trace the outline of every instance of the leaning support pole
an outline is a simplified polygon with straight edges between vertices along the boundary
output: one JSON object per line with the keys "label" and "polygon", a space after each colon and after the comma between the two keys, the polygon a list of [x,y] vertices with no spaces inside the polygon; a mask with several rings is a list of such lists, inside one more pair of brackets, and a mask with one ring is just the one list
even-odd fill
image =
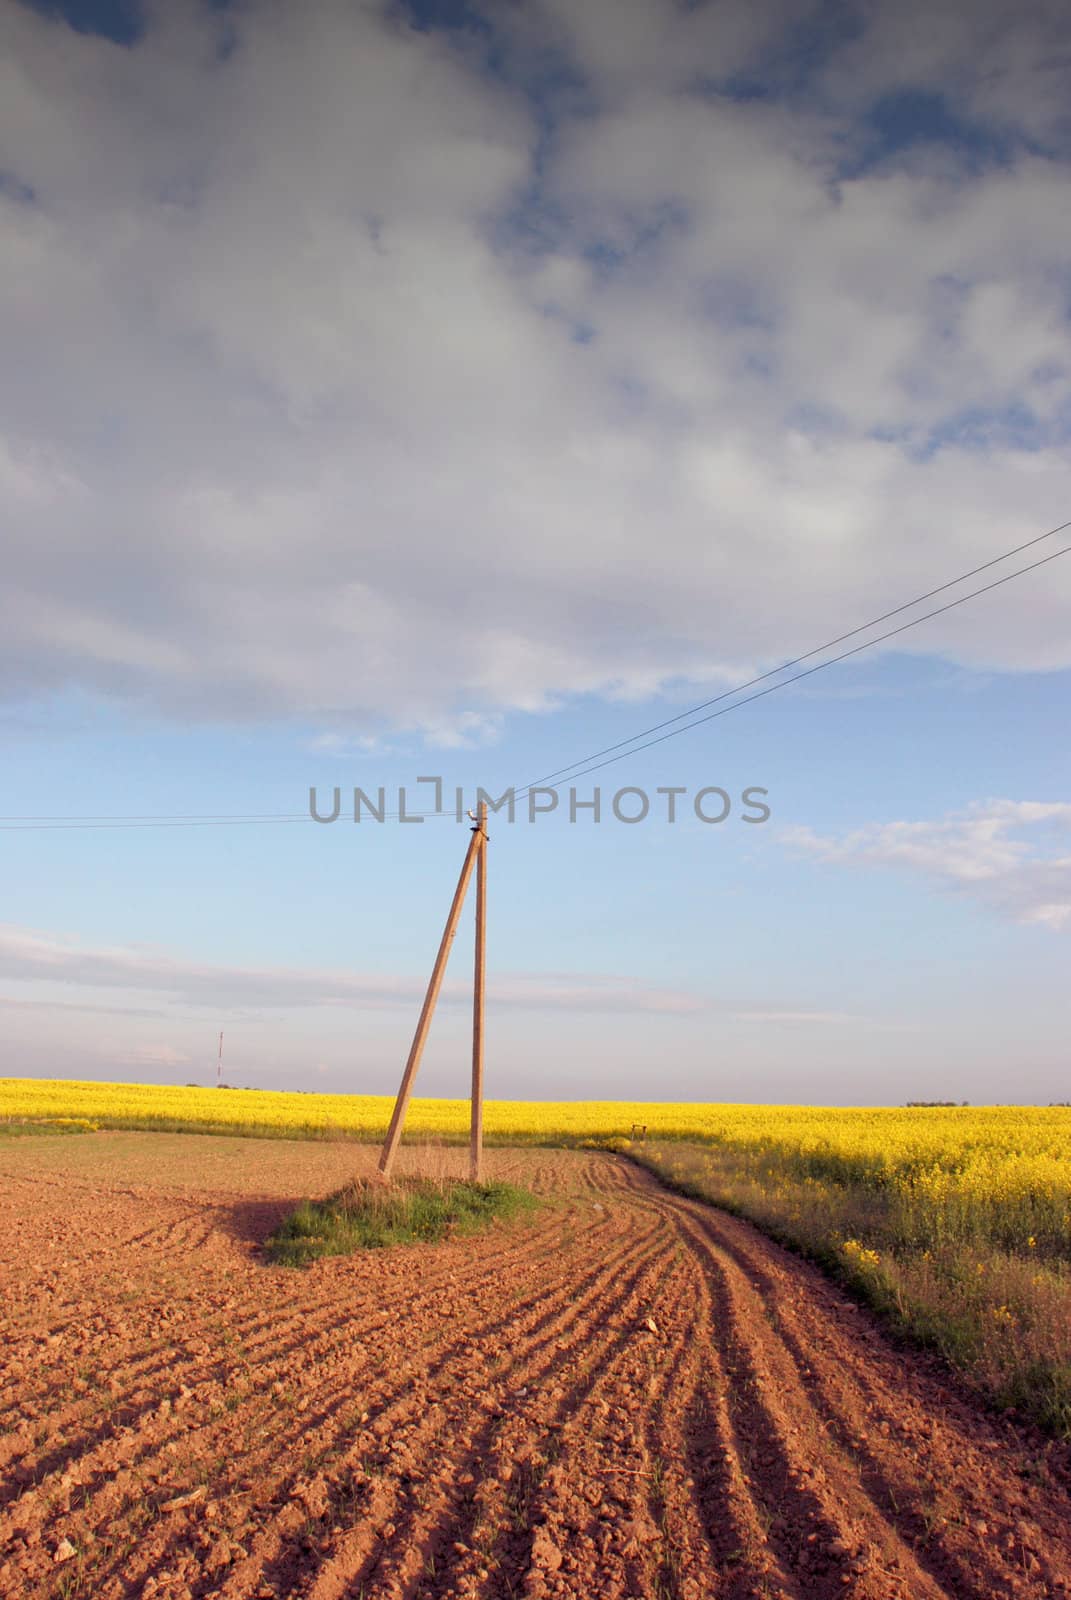
{"label": "leaning support pole", "polygon": [[479,845],[476,869],[475,947],[470,1146],[470,1178],[473,1183],[482,1182],[484,1031],[486,920],[486,885],[488,841],[486,831],[487,807],[485,802],[480,804],[475,838]]}
{"label": "leaning support pole", "polygon": [[379,1162],[379,1173],[389,1179],[397,1151],[407,1108],[445,970],[450,949],[456,930],[474,864],[481,847],[482,832],[474,829],[464,861],[420,1015]]}

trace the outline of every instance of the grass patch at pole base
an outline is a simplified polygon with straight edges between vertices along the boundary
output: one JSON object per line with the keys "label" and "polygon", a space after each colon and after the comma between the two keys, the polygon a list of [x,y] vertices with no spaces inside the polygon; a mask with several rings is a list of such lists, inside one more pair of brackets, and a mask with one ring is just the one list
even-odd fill
{"label": "grass patch at pole base", "polygon": [[345,1255],[363,1249],[434,1241],[477,1233],[500,1219],[507,1219],[534,1208],[537,1203],[530,1191],[504,1183],[442,1182],[424,1178],[402,1179],[387,1183],[376,1180],[358,1180],[322,1201],[304,1201],[271,1235],[265,1245],[266,1259],[278,1265],[303,1266],[323,1257]]}

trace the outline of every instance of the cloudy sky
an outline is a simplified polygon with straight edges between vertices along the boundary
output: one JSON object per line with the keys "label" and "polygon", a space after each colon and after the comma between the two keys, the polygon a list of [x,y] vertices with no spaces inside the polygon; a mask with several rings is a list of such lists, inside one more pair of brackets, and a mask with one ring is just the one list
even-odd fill
{"label": "cloudy sky", "polygon": [[[0,1010],[6,1072],[207,1082],[222,1027],[233,1082],[386,1091],[398,1074],[466,835],[448,816],[415,826],[346,822],[354,785],[430,798],[418,775],[500,792],[604,751],[1071,519],[1071,42],[1059,0],[754,0],[303,1],[0,1],[0,526],[0,728],[5,754]],[[1071,934],[1071,555],[783,690],[576,780],[581,799],[602,786],[603,818],[568,810],[493,829],[489,1089],[496,1094],[845,1101],[1069,1099],[1067,964]],[[421,1079],[429,1093],[464,1089],[467,930]],[[661,797],[642,824],[619,823],[609,804],[620,785],[687,790],[672,825]],[[1066,531],[852,644],[1071,544]],[[723,823],[697,819],[691,796],[709,785],[731,798]],[[332,827],[307,820],[308,787],[344,800]],[[764,787],[770,820],[749,826],[740,796]]]}

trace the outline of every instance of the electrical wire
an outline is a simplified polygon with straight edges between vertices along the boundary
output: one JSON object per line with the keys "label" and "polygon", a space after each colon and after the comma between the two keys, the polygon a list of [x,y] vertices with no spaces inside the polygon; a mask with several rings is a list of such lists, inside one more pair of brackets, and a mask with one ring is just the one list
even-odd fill
{"label": "electrical wire", "polygon": [[[539,788],[559,788],[564,781],[582,777],[680,735],[800,681],[966,603],[1071,552],[1071,545],[1029,564],[896,627],[740,700],[733,697],[900,614],[1071,527],[1071,521],[1066,521],[865,622],[777,666],[630,737],[577,760],[513,791],[515,800],[523,799]],[[306,813],[269,813],[244,815],[178,814],[159,816],[33,816],[0,818],[0,831],[94,830],[220,826],[261,826],[314,820]],[[453,814],[444,811],[405,813],[413,820],[431,820]],[[389,812],[383,818],[399,819],[402,812]],[[721,704],[719,711],[707,710]]]}
{"label": "electrical wire", "polygon": [[781,664],[719,693],[715,696],[645,730],[556,770],[524,786],[523,794],[534,788],[552,785],[554,779],[566,777],[574,768],[599,759],[693,716],[702,711],[796,666],[918,605],[1017,554],[1071,528],[1071,520],[1065,522],[1020,544],[940,585]]}
{"label": "electrical wire", "polygon": [[[803,671],[687,724],[630,748],[571,774],[570,781],[626,759],[631,755],[660,744],[811,676],[833,665],[913,628],[921,623],[964,604],[1029,572],[1071,553],[1070,546],[1011,573],[882,634]],[[524,799],[533,790],[529,788],[516,792],[515,799]]]}

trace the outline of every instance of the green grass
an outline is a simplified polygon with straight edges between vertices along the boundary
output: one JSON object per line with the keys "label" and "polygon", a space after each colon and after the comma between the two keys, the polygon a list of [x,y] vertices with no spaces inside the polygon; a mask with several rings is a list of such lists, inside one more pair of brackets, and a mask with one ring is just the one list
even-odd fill
{"label": "green grass", "polygon": [[14,1118],[0,1118],[0,1139],[39,1136],[53,1136],[84,1133],[98,1130],[96,1124],[82,1119],[67,1119],[33,1120]]}
{"label": "green grass", "polygon": [[361,1249],[427,1242],[479,1232],[499,1219],[508,1219],[533,1208],[537,1201],[527,1190],[503,1183],[476,1184],[419,1178],[398,1180],[387,1185],[377,1180],[357,1181],[322,1201],[304,1201],[267,1240],[266,1251],[269,1261],[286,1266],[304,1266],[323,1257],[349,1254]]}

